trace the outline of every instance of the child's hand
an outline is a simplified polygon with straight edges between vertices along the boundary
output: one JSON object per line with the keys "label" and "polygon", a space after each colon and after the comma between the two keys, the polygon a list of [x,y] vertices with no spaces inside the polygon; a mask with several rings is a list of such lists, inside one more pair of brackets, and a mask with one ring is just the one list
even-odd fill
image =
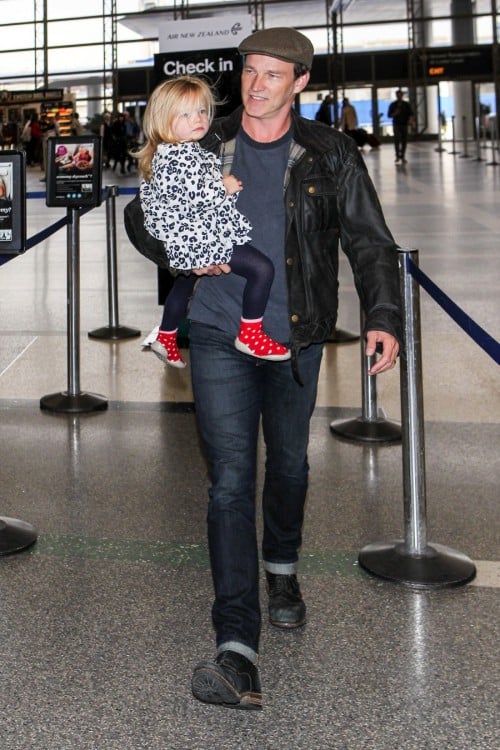
{"label": "child's hand", "polygon": [[242,182],[233,175],[228,175],[223,177],[223,184],[228,194],[232,195],[242,190],[243,188]]}
{"label": "child's hand", "polygon": [[231,268],[229,264],[222,264],[218,265],[213,265],[202,268],[196,269],[192,269],[192,273],[198,276],[207,275],[211,276],[213,275],[217,276],[223,274],[227,274],[231,272]]}

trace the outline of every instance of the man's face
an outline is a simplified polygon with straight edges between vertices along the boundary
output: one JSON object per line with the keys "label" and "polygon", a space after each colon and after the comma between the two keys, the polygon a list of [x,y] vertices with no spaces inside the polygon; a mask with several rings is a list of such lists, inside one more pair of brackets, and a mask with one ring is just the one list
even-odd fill
{"label": "man's face", "polygon": [[293,63],[288,62],[264,55],[254,54],[249,54],[246,59],[241,78],[241,88],[242,100],[245,111],[248,116],[260,119],[270,119],[290,109],[296,94],[304,89],[309,79],[309,72],[295,79]]}

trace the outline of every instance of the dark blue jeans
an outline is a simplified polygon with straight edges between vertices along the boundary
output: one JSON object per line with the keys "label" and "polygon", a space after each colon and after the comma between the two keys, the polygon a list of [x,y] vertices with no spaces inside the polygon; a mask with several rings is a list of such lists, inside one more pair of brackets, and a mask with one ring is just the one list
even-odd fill
{"label": "dark blue jeans", "polygon": [[219,652],[229,647],[253,659],[257,656],[260,630],[259,575],[255,506],[258,434],[261,417],[266,450],[265,477],[263,495],[263,530],[262,551],[265,568],[276,573],[293,573],[298,558],[308,477],[307,452],[310,420],[315,402],[323,346],[314,344],[301,353],[299,360],[303,387],[293,377],[290,361],[274,363],[255,359],[236,350],[233,335],[192,321],[190,328],[190,359],[197,420],[210,468],[211,487],[209,491],[208,522],[208,541],[215,595],[212,613]]}

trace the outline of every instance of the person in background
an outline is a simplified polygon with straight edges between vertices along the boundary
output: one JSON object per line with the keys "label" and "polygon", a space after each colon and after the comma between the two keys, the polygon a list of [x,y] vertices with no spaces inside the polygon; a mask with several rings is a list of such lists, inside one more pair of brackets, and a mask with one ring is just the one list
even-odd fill
{"label": "person in background", "polygon": [[123,113],[117,113],[112,120],[110,127],[111,132],[110,151],[110,164],[112,160],[113,162],[112,166],[113,172],[118,164],[120,165],[120,173],[125,175],[125,163],[127,159],[127,138],[125,128],[125,119]]}
{"label": "person in background", "polygon": [[133,166],[136,166],[136,160],[132,155],[133,151],[137,150],[141,131],[139,126],[128,110],[124,110],[123,114],[124,120],[124,125],[127,159],[127,172],[131,171]]}
{"label": "person in background", "polygon": [[358,120],[356,110],[347,97],[344,97],[342,103],[342,109],[340,125],[341,130],[355,139],[355,132],[358,126]]}
{"label": "person in background", "polygon": [[105,112],[99,129],[99,133],[102,139],[103,163],[103,167],[107,169],[110,165],[111,143],[112,136],[111,129],[111,115],[109,112]]}
{"label": "person in background", "polygon": [[71,120],[71,134],[75,136],[80,136],[85,134],[85,130],[80,121],[78,112],[73,112]]}
{"label": "person in background", "polygon": [[413,111],[409,103],[404,100],[404,92],[399,88],[396,92],[396,98],[390,105],[388,111],[388,117],[392,118],[393,124],[395,155],[395,163],[401,162],[406,163],[406,151],[408,135],[408,129],[414,120]]}
{"label": "person in background", "polygon": [[332,115],[332,111],[331,111],[333,99],[332,95],[327,94],[323,100],[315,115],[315,120],[323,123],[331,127],[333,122]]}
{"label": "person in background", "polygon": [[30,127],[30,139],[27,151],[27,161],[29,165],[36,166],[41,164],[42,156],[42,131],[39,120],[39,116],[37,112],[33,112],[31,116]]}
{"label": "person in background", "polygon": [[292,28],[261,29],[243,40],[238,49],[244,58],[241,80],[242,105],[225,118],[216,119],[200,145],[220,157],[225,174],[235,173],[245,186],[238,199],[238,208],[253,226],[252,242],[274,263],[275,275],[266,312],[266,327],[273,338],[289,346],[292,359],[282,362],[257,361],[235,348],[244,283],[239,277],[216,265],[205,268],[189,308],[191,374],[197,422],[211,473],[207,517],[209,553],[214,591],[212,621],[215,632],[215,657],[200,661],[194,668],[191,685],[194,697],[206,703],[242,709],[261,709],[262,693],[258,663],[261,628],[259,560],[256,521],[257,462],[261,427],[266,452],[262,499],[262,558],[268,598],[268,623],[285,633],[306,625],[306,608],[297,574],[308,481],[308,448],[310,420],[314,409],[324,342],[335,327],[338,303],[339,243],[349,259],[365,316],[366,355],[381,351],[369,374],[379,374],[395,366],[402,336],[397,247],[388,228],[364,161],[352,139],[335,129],[299,116],[292,106],[309,82],[314,52],[310,39]]}

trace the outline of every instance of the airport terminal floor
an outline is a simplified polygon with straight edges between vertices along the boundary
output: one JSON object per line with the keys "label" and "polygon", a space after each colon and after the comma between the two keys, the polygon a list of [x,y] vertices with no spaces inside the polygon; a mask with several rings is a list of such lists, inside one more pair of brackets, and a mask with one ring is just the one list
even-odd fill
{"label": "airport terminal floor", "polygon": [[[230,750],[493,750],[499,746],[499,583],[500,390],[498,365],[424,290],[420,293],[423,375],[426,523],[429,542],[460,551],[474,562],[478,574],[470,583],[453,587],[409,587],[368,574],[358,565],[358,553],[367,545],[404,538],[402,445],[341,440],[329,427],[362,413],[360,342],[326,344],[310,446],[311,475],[299,576],[308,611],[307,625],[288,633],[264,623],[260,651],[263,712],[230,711],[196,702],[190,692],[193,665],[215,653],[210,617],[212,593],[205,530],[208,479],[197,437],[189,371],[166,368],[142,342],[160,318],[155,267],[132,248],[122,226],[123,207],[131,197],[122,193],[116,198],[119,324],[139,330],[142,335],[118,341],[89,338],[88,333],[109,324],[105,204],[81,217],[79,279],[79,378],[82,392],[103,395],[109,408],[81,414],[57,413],[40,408],[41,397],[68,389],[67,232],[63,229],[0,268],[0,517],[33,524],[38,538],[30,548],[0,558],[1,744],[5,750]],[[396,165],[390,143],[363,154],[399,246],[418,249],[420,266],[433,282],[496,340],[500,339],[500,169],[485,150],[482,161],[436,150],[433,143],[409,143],[407,164]],[[359,308],[347,260],[342,259],[339,329],[359,333]],[[377,377],[377,400],[382,420],[400,422],[399,370]],[[27,200],[29,238],[64,216],[65,209],[47,208],[42,198]],[[122,176],[106,169],[103,184],[132,188],[139,184],[136,172]],[[44,190],[40,170],[28,168],[28,191]],[[268,607],[262,585],[263,612]]]}

